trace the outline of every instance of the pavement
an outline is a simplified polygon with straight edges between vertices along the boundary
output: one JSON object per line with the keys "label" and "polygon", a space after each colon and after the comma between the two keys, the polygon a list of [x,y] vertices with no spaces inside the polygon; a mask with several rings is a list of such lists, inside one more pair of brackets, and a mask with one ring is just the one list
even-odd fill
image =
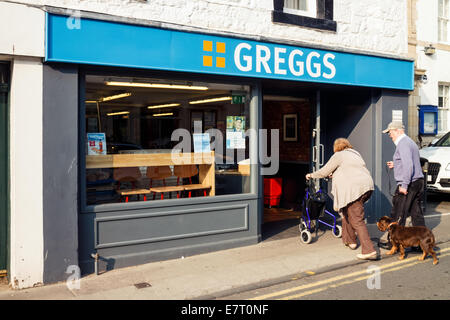
{"label": "pavement", "polygon": [[[236,248],[182,258],[150,263],[142,265],[108,271],[99,275],[92,274],[81,278],[79,287],[69,286],[64,282],[28,289],[14,290],[5,285],[0,290],[0,300],[186,300],[206,300],[224,297],[249,289],[254,289],[288,281],[293,278],[297,278],[322,273],[351,265],[370,263],[356,258],[356,254],[360,252],[360,247],[353,251],[343,245],[341,239],[333,236],[329,228],[320,231],[311,244],[303,244],[300,240],[297,222],[293,221],[289,227],[255,245]],[[426,223],[435,235],[438,248],[441,243],[450,241],[450,210],[436,206],[425,217]],[[375,244],[381,233],[374,224],[368,224],[369,233]],[[386,250],[376,247],[382,260],[386,256]]]}

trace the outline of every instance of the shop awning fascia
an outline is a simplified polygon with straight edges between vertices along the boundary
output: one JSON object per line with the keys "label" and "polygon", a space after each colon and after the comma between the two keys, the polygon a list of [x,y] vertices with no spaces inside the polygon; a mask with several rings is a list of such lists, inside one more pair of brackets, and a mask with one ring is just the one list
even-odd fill
{"label": "shop awning fascia", "polygon": [[174,71],[221,75],[334,84],[405,90],[414,90],[414,62],[410,60],[303,47],[191,32],[164,29],[139,25],[46,13],[46,44],[45,61],[66,63]]}

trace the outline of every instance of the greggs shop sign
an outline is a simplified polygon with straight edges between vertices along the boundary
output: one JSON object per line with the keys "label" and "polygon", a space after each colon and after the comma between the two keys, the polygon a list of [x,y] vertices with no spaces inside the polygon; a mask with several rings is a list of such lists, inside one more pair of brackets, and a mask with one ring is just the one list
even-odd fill
{"label": "greggs shop sign", "polygon": [[143,26],[73,17],[47,14],[46,37],[46,61],[164,70],[276,79],[385,88],[408,90],[413,90],[413,70],[415,64],[411,61],[333,51],[315,49],[202,34],[161,29]]}

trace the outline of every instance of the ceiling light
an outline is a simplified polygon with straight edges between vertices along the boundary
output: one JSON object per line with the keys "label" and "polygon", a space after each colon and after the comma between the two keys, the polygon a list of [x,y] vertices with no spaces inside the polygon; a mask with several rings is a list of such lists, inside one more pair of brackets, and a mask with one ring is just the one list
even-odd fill
{"label": "ceiling light", "polygon": [[173,113],[161,113],[157,114],[153,114],[154,117],[167,116],[173,115]]}
{"label": "ceiling light", "polygon": [[198,104],[214,102],[225,101],[232,100],[232,97],[230,96],[226,96],[228,97],[222,97],[207,99],[202,100],[190,101],[189,104]]}
{"label": "ceiling light", "polygon": [[167,89],[175,89],[196,90],[208,90],[208,87],[204,86],[200,86],[180,85],[171,84],[151,83],[146,83],[126,82],[108,81],[104,84],[111,86],[117,86],[138,87],[158,88]]}
{"label": "ceiling light", "polygon": [[146,108],[150,109],[163,108],[169,107],[173,107],[180,106],[180,104],[178,103],[174,103],[170,104],[166,104],[158,105],[149,106]]}
{"label": "ceiling light", "polygon": [[123,115],[131,113],[128,111],[121,111],[123,112],[108,113],[107,112],[107,116]]}
{"label": "ceiling light", "polygon": [[121,93],[123,94],[119,94],[111,96],[100,98],[99,102],[103,102],[117,99],[126,97],[131,96],[131,93]]}
{"label": "ceiling light", "polygon": [[89,104],[96,103],[98,102],[95,100],[86,100],[85,103]]}

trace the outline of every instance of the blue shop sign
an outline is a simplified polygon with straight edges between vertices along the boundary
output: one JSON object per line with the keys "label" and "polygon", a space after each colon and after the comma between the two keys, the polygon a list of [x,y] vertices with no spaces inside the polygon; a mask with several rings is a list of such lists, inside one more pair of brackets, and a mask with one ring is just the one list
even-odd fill
{"label": "blue shop sign", "polygon": [[[413,71],[414,65],[412,61],[308,48],[195,33],[154,28],[145,26],[56,15],[47,13],[46,44],[46,52],[45,61],[152,69],[201,73],[325,83],[409,90],[413,90]],[[78,19],[75,24],[72,19]]]}

